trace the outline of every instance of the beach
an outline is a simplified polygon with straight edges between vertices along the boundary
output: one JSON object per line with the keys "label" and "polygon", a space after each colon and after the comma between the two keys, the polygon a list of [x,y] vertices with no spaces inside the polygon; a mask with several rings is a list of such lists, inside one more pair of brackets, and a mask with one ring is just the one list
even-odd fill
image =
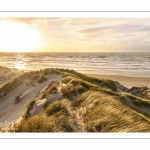
{"label": "beach", "polygon": [[150,88],[150,78],[140,77],[132,77],[128,76],[116,75],[110,75],[94,74],[87,74],[87,75],[98,78],[106,78],[110,79],[114,81],[117,81],[121,84],[127,87],[128,88],[130,88],[134,86],[139,86],[137,87],[142,86],[146,86]]}
{"label": "beach", "polygon": [[[122,75],[115,73],[113,75],[108,73],[107,71],[107,74],[100,74],[99,72],[97,73],[89,71],[83,72],[85,71],[79,71],[79,73],[82,73],[89,76],[94,77],[101,79],[103,78],[106,79],[111,79],[111,80],[119,82],[120,84],[128,88],[130,88],[134,86],[136,87],[145,86],[149,87],[150,89],[150,78],[146,77],[144,74],[140,73],[141,74],[140,77],[137,76],[138,74],[134,76],[135,75],[129,76],[131,75]],[[4,83],[10,79],[10,77],[13,77],[14,75],[18,75],[22,72],[27,72],[34,71],[33,67],[32,69],[19,69],[13,68],[12,67],[11,72],[7,72],[6,71],[5,76],[4,78],[3,72],[4,71],[0,70],[0,75],[1,79],[0,81],[0,85]],[[38,68],[37,70],[39,70]]]}

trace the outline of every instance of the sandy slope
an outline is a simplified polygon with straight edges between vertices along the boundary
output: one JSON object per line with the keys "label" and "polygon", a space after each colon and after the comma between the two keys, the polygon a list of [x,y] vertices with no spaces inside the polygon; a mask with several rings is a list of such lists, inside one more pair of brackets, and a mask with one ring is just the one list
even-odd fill
{"label": "sandy slope", "polygon": [[4,67],[0,66],[0,88],[1,86],[1,85],[10,80],[10,79],[19,75],[23,72],[21,71],[16,69]]}
{"label": "sandy slope", "polygon": [[[32,100],[41,92],[47,87],[50,82],[54,81],[58,81],[62,79],[62,76],[60,75],[54,74],[50,74],[46,76],[47,80],[39,84],[40,83],[37,83],[33,85],[27,85],[28,80],[23,81],[14,91],[12,91],[6,96],[2,99],[0,101],[0,127],[6,126],[13,123],[19,119],[25,110],[28,103]],[[19,94],[22,99],[19,103],[15,104],[15,102],[14,104],[16,96],[18,96]]]}

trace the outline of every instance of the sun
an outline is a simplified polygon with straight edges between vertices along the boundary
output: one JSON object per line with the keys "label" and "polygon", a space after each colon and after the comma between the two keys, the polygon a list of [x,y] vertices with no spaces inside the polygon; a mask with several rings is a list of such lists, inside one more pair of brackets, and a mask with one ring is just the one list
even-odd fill
{"label": "sun", "polygon": [[12,22],[6,21],[1,24],[0,25],[0,49],[4,50],[2,51],[13,52],[24,52],[35,51],[38,47],[40,42],[39,41],[39,36],[37,31],[31,28],[30,29],[28,25],[22,23]]}

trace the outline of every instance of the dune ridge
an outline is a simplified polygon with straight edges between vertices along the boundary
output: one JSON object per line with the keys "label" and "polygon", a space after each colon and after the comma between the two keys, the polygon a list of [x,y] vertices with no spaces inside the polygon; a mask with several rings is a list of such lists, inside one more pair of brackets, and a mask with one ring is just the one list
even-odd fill
{"label": "dune ridge", "polygon": [[[1,132],[150,132],[150,99],[149,95],[150,89],[147,87],[135,87],[129,88],[122,85],[118,82],[105,78],[96,78],[79,73],[73,70],[52,68],[45,68],[47,69],[27,72],[22,72],[16,76],[12,76],[5,83],[1,84],[0,91],[0,122]],[[3,68],[1,70],[2,73]]]}

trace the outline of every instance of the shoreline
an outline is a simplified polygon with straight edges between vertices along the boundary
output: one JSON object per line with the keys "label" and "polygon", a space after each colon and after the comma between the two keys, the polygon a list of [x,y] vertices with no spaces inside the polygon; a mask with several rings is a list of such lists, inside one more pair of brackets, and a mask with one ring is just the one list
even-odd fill
{"label": "shoreline", "polygon": [[117,81],[124,86],[127,86],[125,87],[130,88],[134,86],[139,86],[137,87],[142,86],[148,86],[146,87],[150,88],[150,78],[140,77],[132,77],[128,76],[116,75],[112,75],[96,74],[90,74],[86,73],[86,75],[98,78],[106,78],[110,79],[114,81]]}
{"label": "shoreline", "polygon": [[[104,78],[111,79],[111,80],[119,82],[120,84],[128,88],[130,88],[134,86],[140,87],[141,86],[148,86],[146,87],[150,88],[150,78],[146,77],[142,76],[144,77],[131,76],[121,75],[118,74],[114,75],[102,74],[86,72],[86,73],[81,71],[77,71],[77,72],[93,77],[100,78]],[[20,72],[27,72],[39,70],[41,69],[23,69],[11,68],[10,66],[10,69],[15,70],[13,69],[20,70]]]}

